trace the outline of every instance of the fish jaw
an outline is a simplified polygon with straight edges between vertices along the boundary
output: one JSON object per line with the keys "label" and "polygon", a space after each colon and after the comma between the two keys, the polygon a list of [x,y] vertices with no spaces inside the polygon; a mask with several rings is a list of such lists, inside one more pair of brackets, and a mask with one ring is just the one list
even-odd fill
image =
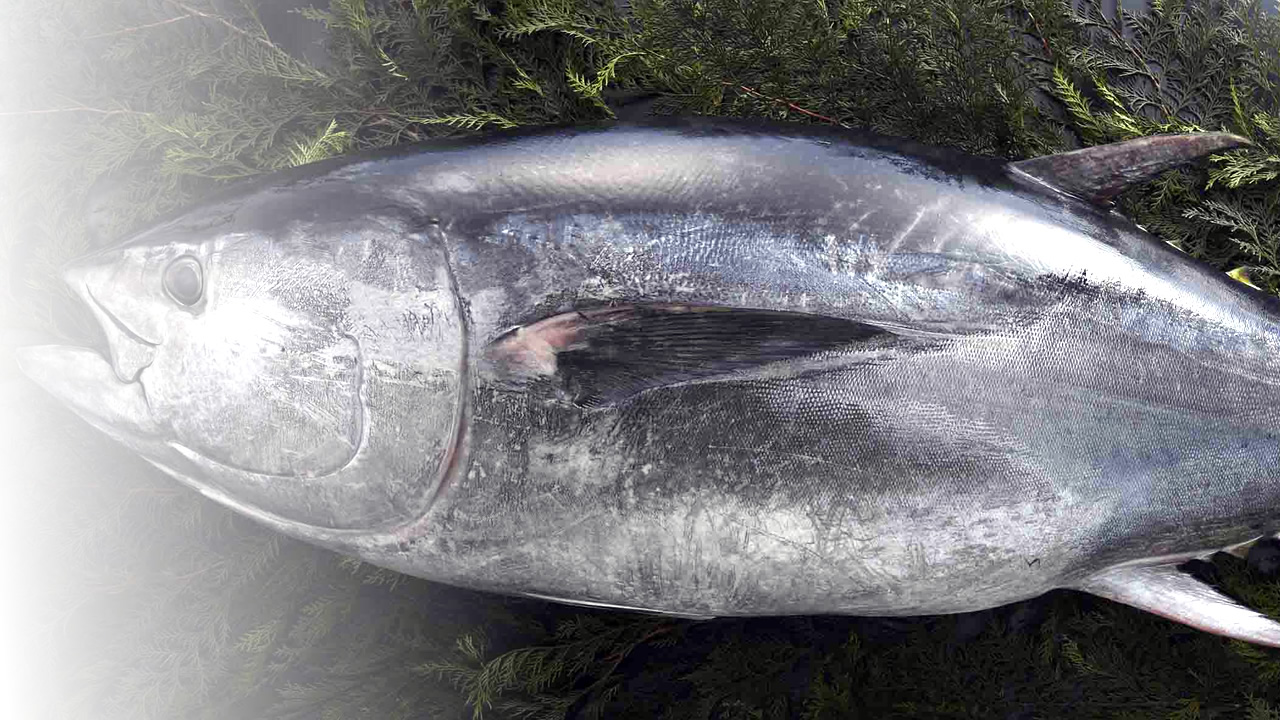
{"label": "fish jaw", "polygon": [[137,448],[140,441],[156,437],[158,429],[141,382],[121,382],[113,365],[97,352],[89,348],[70,346],[47,345],[18,348],[17,362],[22,372],[94,427],[124,444]]}
{"label": "fish jaw", "polygon": [[[106,336],[109,361],[117,378],[124,383],[134,382],[141,371],[153,361],[158,342],[145,338],[130,324],[126,322],[94,293],[94,288],[108,291],[112,304],[138,300],[128,293],[110,292],[113,288],[132,288],[144,284],[130,278],[133,282],[122,283],[116,277],[123,269],[108,263],[95,262],[91,259],[67,266],[62,275],[65,283],[97,320],[100,331]],[[144,318],[147,314],[131,307],[129,314],[136,325],[136,318]]]}

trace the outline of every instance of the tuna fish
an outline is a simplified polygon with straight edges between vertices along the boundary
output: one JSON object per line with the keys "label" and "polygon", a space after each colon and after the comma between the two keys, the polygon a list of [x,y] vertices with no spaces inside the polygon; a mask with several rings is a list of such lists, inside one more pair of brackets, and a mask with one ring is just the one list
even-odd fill
{"label": "tuna fish", "polygon": [[101,323],[108,348],[31,347],[19,356],[24,371],[95,426],[200,493],[288,535],[403,572],[472,589],[692,617],[821,614],[915,615],[977,611],[1068,587],[1119,601],[1222,635],[1280,647],[1280,626],[1179,571],[1179,563],[1275,533],[1280,497],[1280,313],[1276,302],[1156,239],[1108,207],[1116,194],[1167,169],[1246,142],[1225,133],[1151,137],[1010,164],[839,130],[704,120],[679,120],[511,133],[340,158],[259,179],[69,266],[64,278]]}

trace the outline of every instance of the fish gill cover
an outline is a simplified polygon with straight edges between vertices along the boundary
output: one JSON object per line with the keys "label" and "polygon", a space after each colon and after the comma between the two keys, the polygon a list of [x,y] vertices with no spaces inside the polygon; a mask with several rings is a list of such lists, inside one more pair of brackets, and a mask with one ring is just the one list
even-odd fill
{"label": "fish gill cover", "polygon": [[[63,262],[232,181],[357,150],[485,130],[657,113],[757,117],[864,129],[1012,160],[1157,133],[1228,129],[1256,144],[1168,174],[1122,196],[1119,209],[1176,247],[1268,292],[1280,288],[1280,22],[1264,1],[1160,2],[1131,13],[1107,3],[1048,0],[651,0],[629,4],[567,0],[334,0],[330,5],[248,0],[56,0],[10,7],[4,19],[0,252],[6,270],[0,327],[4,352],[40,337],[86,334],[54,272]],[[6,437],[15,460],[4,484],[10,531],[6,618],[20,632],[6,650],[7,702],[28,701],[25,717],[364,717],[371,718],[504,717],[823,718],[856,717],[1280,717],[1280,653],[1212,636],[1112,603],[1066,592],[990,612],[905,620],[802,618],[694,622],[572,609],[453,590],[358,563],[272,534],[176,485],[5,375]],[[1253,607],[1280,618],[1274,547],[1262,544],[1247,563],[1226,555],[1195,570]]]}

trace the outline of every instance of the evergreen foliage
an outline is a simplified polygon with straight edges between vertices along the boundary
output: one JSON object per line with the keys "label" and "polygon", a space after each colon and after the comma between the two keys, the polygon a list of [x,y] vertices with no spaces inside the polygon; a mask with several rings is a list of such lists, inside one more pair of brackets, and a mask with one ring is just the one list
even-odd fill
{"label": "evergreen foliage", "polygon": [[[0,42],[10,53],[0,125],[11,137],[0,181],[8,219],[0,228],[0,256],[11,268],[0,318],[6,334],[70,331],[53,268],[92,245],[96,226],[113,238],[228,181],[345,152],[491,128],[596,120],[631,111],[621,100],[647,97],[650,111],[760,117],[862,128],[984,154],[1017,158],[1160,132],[1221,128],[1249,136],[1256,144],[1171,173],[1124,196],[1121,208],[1175,246],[1270,291],[1280,290],[1280,21],[1257,0],[1163,0],[1142,13],[1106,13],[1098,0],[638,0],[630,10],[603,0],[341,0],[296,15],[326,28],[330,59],[312,63],[268,33],[257,6],[247,0],[54,0],[8,14]],[[577,610],[459,592],[370,567],[274,536],[188,492],[63,414],[23,396],[37,408],[18,436],[55,503],[24,495],[48,578],[32,596],[29,616],[45,633],[66,690],[50,700],[49,717],[218,718],[650,717],[654,718],[1041,717],[1280,718],[1280,653],[1199,633],[1129,608],[1068,592],[983,614],[907,620],[804,618],[699,623]],[[1220,555],[1212,579],[1253,606],[1280,618],[1280,584]]]}
{"label": "evergreen foliage", "polygon": [[1128,196],[1121,207],[1131,216],[1175,246],[1219,266],[1242,267],[1273,290],[1277,288],[1277,242],[1280,237],[1280,189],[1274,181],[1280,174],[1280,135],[1276,124],[1280,113],[1280,22],[1264,13],[1260,0],[1222,3],[1159,2],[1143,13],[1120,12],[1107,18],[1094,3],[1077,10],[1065,9],[1057,16],[1044,12],[1062,29],[1057,36],[1045,30],[1044,41],[1030,66],[1043,87],[1050,89],[1067,109],[1067,125],[1088,145],[1158,133],[1226,129],[1252,139],[1254,148],[1217,155],[1207,169],[1185,169],[1170,173]]}

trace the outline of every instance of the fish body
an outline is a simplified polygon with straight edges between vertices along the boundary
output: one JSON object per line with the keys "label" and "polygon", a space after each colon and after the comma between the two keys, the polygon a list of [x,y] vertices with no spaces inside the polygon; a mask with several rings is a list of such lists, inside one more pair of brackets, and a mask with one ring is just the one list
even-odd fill
{"label": "fish body", "polygon": [[100,318],[111,349],[28,348],[22,367],[92,423],[203,493],[284,533],[403,572],[474,589],[695,617],[800,614],[920,615],[986,609],[1061,588],[1083,589],[1233,637],[1280,645],[1280,627],[1176,571],[1175,565],[1276,531],[1280,323],[1275,301],[1181,254],[1100,203],[1133,181],[1239,140],[1224,136],[1150,139],[1011,164],[842,131],[724,121],[685,120],[513,133],[336,159],[256,181],[71,266],[66,279]]}

